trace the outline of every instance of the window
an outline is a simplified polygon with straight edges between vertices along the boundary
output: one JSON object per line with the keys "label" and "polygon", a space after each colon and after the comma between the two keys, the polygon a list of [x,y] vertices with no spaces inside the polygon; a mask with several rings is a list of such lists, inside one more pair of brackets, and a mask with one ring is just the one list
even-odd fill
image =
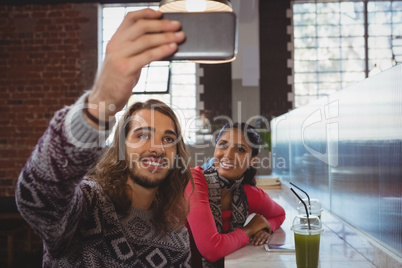
{"label": "window", "polygon": [[369,68],[375,66],[381,71],[389,68],[398,63],[402,63],[400,47],[401,46],[400,39],[402,35],[402,1],[385,1],[383,2],[377,1],[368,2],[367,6],[368,18],[368,40]]}
{"label": "window", "polygon": [[307,104],[311,101],[323,97],[364,79],[377,71],[381,71],[389,68],[396,64],[396,54],[401,50],[398,38],[402,35],[402,1],[355,1],[351,2],[293,3],[294,77],[295,107]]}
{"label": "window", "polygon": [[[171,62],[163,61],[157,61],[148,65],[143,68],[139,82],[133,89],[133,94],[129,101],[129,104],[139,101],[144,101],[151,98],[160,100],[172,107],[179,119],[182,129],[185,141],[189,143],[195,142],[195,132],[194,127],[189,126],[194,124],[197,115],[196,108],[197,67],[196,63],[185,61],[175,61]],[[138,3],[127,5],[103,5],[101,10],[101,38],[100,57],[100,65],[104,57],[106,45],[117,29],[127,12],[138,10],[149,7],[157,10],[159,3]]]}
{"label": "window", "polygon": [[165,61],[158,61],[156,62],[152,62],[146,66],[142,69],[140,78],[137,84],[133,89],[133,94],[169,94],[169,83],[171,74],[171,70],[170,63]]}

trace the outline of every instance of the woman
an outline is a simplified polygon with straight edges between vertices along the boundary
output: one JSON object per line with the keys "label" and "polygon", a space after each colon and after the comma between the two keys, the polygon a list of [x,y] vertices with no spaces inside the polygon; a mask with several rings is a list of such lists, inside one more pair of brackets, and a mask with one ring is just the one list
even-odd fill
{"label": "woman", "polygon": [[[223,257],[250,243],[255,246],[268,243],[269,237],[283,222],[285,218],[285,210],[275,202],[262,190],[256,187],[255,175],[257,170],[252,166],[257,160],[257,156],[260,150],[261,138],[254,128],[244,123],[236,123],[232,125],[226,124],[217,136],[213,163],[208,166],[191,168],[195,184],[194,189],[191,184],[187,186],[186,192],[190,199],[190,212],[187,226],[190,232],[192,240],[192,267],[223,267]],[[257,214],[244,226],[248,216],[253,213]]]}

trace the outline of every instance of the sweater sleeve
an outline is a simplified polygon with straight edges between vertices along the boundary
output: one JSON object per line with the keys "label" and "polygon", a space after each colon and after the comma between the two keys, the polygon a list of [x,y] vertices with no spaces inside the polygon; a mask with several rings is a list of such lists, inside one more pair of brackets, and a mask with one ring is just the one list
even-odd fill
{"label": "sweater sleeve", "polygon": [[281,226],[285,219],[285,210],[278,204],[270,198],[268,194],[261,189],[253,186],[247,185],[243,185],[247,196],[249,206],[249,210],[250,214],[255,213],[263,215],[271,224],[272,231],[274,231]]}
{"label": "sweater sleeve", "polygon": [[211,262],[215,262],[249,243],[249,237],[242,229],[235,229],[233,232],[225,234],[220,234],[217,230],[214,218],[210,209],[208,191],[208,186],[203,174],[203,170],[200,166],[192,169],[192,173],[195,184],[194,192],[191,184],[187,185],[186,192],[190,199],[190,212],[187,219],[197,247],[204,258]]}
{"label": "sweater sleeve", "polygon": [[84,195],[79,185],[88,169],[95,163],[101,152],[103,145],[99,137],[107,137],[108,133],[94,129],[83,119],[82,110],[86,93],[73,106],[64,108],[56,112],[45,132],[38,142],[19,177],[16,188],[16,202],[21,215],[27,220],[35,231],[39,234],[49,250],[58,250],[71,239],[85,210],[85,199],[88,204],[88,195]]}

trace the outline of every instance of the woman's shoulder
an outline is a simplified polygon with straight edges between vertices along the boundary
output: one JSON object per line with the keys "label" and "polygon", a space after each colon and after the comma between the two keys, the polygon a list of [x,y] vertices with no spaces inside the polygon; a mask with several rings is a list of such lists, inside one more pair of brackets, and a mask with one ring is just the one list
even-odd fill
{"label": "woman's shoulder", "polygon": [[195,166],[197,167],[192,167],[191,169],[192,171],[195,170],[199,172],[203,172],[204,170],[205,169],[201,166]]}
{"label": "woman's shoulder", "polygon": [[196,166],[198,167],[191,168],[191,172],[194,180],[195,182],[200,181],[205,181],[204,173],[204,169],[200,166]]}
{"label": "woman's shoulder", "polygon": [[244,184],[244,189],[247,195],[253,195],[257,194],[264,195],[266,194],[265,191],[260,188],[256,187],[258,186],[253,186],[248,184]]}
{"label": "woman's shoulder", "polygon": [[190,168],[191,172],[194,178],[195,175],[196,176],[203,176],[204,174],[204,169],[200,166],[195,166],[197,167]]}
{"label": "woman's shoulder", "polygon": [[189,182],[186,188],[186,192],[191,193],[195,190],[196,191],[207,191],[208,189],[208,185],[205,179],[204,174],[204,169],[199,166],[195,167],[190,168],[192,174],[193,180],[193,182]]}

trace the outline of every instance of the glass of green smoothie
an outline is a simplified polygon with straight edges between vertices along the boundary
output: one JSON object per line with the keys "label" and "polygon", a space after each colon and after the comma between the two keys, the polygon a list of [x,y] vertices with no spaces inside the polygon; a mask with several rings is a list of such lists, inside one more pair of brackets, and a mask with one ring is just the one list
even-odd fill
{"label": "glass of green smoothie", "polygon": [[291,229],[294,233],[295,247],[296,258],[297,268],[317,268],[318,266],[319,259],[320,237],[323,230],[322,225],[320,220],[317,216],[313,215],[308,216],[300,214],[296,216],[293,221]]}

